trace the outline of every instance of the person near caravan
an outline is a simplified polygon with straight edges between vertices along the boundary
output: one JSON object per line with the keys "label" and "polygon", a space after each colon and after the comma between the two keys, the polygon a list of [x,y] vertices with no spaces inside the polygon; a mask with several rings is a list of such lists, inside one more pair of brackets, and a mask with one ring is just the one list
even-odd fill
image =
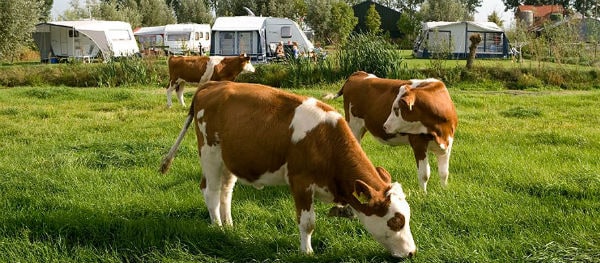
{"label": "person near caravan", "polygon": [[283,43],[281,40],[277,45],[276,50],[276,57],[279,58],[284,58],[285,56],[284,48]]}
{"label": "person near caravan", "polygon": [[293,57],[296,59],[300,58],[299,57],[299,51],[297,42],[293,42],[292,50],[293,52]]}

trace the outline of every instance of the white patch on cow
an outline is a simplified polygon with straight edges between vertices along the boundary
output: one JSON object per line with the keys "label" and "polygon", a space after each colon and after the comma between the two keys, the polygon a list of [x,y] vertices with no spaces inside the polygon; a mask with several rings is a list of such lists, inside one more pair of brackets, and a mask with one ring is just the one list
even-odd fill
{"label": "white patch on cow", "polygon": [[373,74],[368,74],[366,78],[365,76],[365,79],[375,78],[379,78],[375,75]]}
{"label": "white patch on cow", "polygon": [[206,123],[201,121],[204,115],[204,109],[202,109],[198,111],[196,118],[198,120],[198,124],[197,124],[200,131],[203,135],[205,139],[206,137]]}
{"label": "white patch on cow", "polygon": [[342,116],[338,112],[332,111],[325,111],[317,106],[317,100],[314,98],[309,98],[295,109],[295,113],[291,122],[290,127],[293,131],[292,137],[291,139],[292,143],[296,143],[305,138],[307,133],[322,123],[329,123],[334,127]]}
{"label": "white patch on cow", "polygon": [[324,202],[331,203],[334,201],[334,197],[332,193],[330,192],[328,188],[321,187],[315,184],[311,184],[309,188],[313,193],[316,198]]}
{"label": "white patch on cow", "polygon": [[429,78],[427,79],[410,79],[412,88],[414,88],[419,87],[422,83],[439,82],[441,81],[433,78]]}
{"label": "white patch on cow", "polygon": [[255,69],[249,60],[248,63],[245,64],[242,70],[242,73],[251,73],[255,72]]}
{"label": "white patch on cow", "polygon": [[[375,215],[368,216],[357,210],[353,210],[360,220],[375,239],[391,252],[392,256],[397,257],[406,257],[415,253],[416,251],[416,247],[410,228],[410,208],[406,200],[406,198],[401,186],[397,183],[393,183],[391,188],[387,193],[391,201],[386,214],[382,217]],[[403,215],[405,219],[405,225],[401,230],[395,231],[390,228],[387,223],[397,212]]]}
{"label": "white patch on cow", "polygon": [[302,210],[299,222],[300,237],[301,247],[301,251],[307,254],[312,254],[313,252],[311,241],[311,237],[313,232],[315,228],[315,214],[314,209],[311,203],[310,210],[306,211],[307,210]]}
{"label": "white patch on cow", "polygon": [[413,122],[407,121],[403,119],[401,113],[396,116],[394,109],[398,104],[402,96],[406,91],[405,86],[402,86],[399,90],[398,94],[395,99],[390,110],[390,113],[388,117],[383,126],[385,132],[390,134],[399,133],[406,133],[415,134],[428,133],[427,129],[422,122],[418,121]]}
{"label": "white patch on cow", "polygon": [[211,56],[208,61],[206,67],[206,69],[199,82],[199,83],[203,83],[209,81],[214,73],[214,67],[219,64],[220,64],[224,57],[220,56]]}
{"label": "white patch on cow", "polygon": [[364,119],[352,115],[352,105],[350,102],[348,113],[350,115],[349,120],[349,126],[354,136],[358,141],[360,144],[361,138],[360,138],[365,128],[365,123]]}
{"label": "white patch on cow", "polygon": [[430,167],[428,162],[428,158],[427,156],[422,160],[418,160],[417,163],[418,177],[420,185],[424,192],[426,192],[427,184],[428,181],[430,176]]}
{"label": "white patch on cow", "polygon": [[238,178],[240,182],[245,184],[250,185],[258,189],[262,189],[264,186],[281,185],[285,185],[289,184],[288,171],[287,166],[287,162],[277,170],[273,172],[267,172],[263,174],[256,180],[251,182],[243,178]]}

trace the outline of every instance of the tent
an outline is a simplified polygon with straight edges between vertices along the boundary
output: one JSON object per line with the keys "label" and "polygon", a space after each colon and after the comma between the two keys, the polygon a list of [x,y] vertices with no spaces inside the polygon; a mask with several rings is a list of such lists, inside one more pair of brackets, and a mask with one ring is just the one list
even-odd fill
{"label": "tent", "polygon": [[81,21],[60,21],[41,23],[36,25],[36,29],[33,35],[34,40],[39,49],[42,62],[52,62],[66,58],[74,58],[89,61],[94,58],[102,58],[105,60],[109,60],[114,57],[130,56],[139,53],[139,50],[129,23],[117,21],[108,21],[85,20]]}
{"label": "tent", "polygon": [[468,57],[469,52],[470,40],[470,36],[474,34],[480,34],[482,39],[477,48],[476,57],[481,58],[504,58],[509,56],[509,43],[503,29],[492,22],[485,22],[463,21],[461,22],[427,22],[422,24],[422,28],[419,35],[415,41],[413,53],[417,58],[428,58],[435,54],[447,54],[453,58],[459,59]]}

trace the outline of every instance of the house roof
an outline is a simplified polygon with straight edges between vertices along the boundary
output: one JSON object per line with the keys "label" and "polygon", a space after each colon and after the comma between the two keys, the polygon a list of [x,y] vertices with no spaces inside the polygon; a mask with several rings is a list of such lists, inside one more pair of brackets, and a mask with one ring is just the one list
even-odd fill
{"label": "house roof", "polygon": [[534,17],[545,17],[551,15],[549,14],[558,13],[564,14],[565,10],[562,5],[544,5],[540,6],[528,5],[522,5],[517,7],[517,12],[528,11],[533,11],[534,15]]}

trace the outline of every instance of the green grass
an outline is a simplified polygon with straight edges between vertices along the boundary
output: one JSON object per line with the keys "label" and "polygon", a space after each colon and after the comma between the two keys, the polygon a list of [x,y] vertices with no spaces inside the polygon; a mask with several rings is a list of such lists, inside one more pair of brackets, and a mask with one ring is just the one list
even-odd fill
{"label": "green grass", "polygon": [[[328,204],[317,203],[317,228],[313,237],[314,257],[299,254],[299,235],[294,218],[293,202],[285,186],[258,190],[239,184],[234,192],[233,210],[234,229],[212,227],[199,188],[200,170],[193,133],[188,134],[169,173],[165,176],[158,174],[159,161],[174,141],[183,123],[186,110],[178,106],[166,110],[164,89],[158,87],[106,88],[25,87],[0,90],[0,258],[0,262],[370,262],[395,262],[356,220],[326,218]],[[451,160],[449,188],[441,189],[434,163],[427,196],[419,190],[412,152],[406,147],[387,147],[366,136],[362,146],[375,165],[383,166],[403,185],[413,212],[411,227],[420,252],[410,262],[600,262],[600,100],[600,90],[582,91],[488,91],[475,89],[468,85],[457,85],[450,89],[460,118]],[[318,97],[339,90],[339,84],[291,91]],[[342,99],[330,102],[341,111]],[[193,89],[186,92],[188,104]]]}

